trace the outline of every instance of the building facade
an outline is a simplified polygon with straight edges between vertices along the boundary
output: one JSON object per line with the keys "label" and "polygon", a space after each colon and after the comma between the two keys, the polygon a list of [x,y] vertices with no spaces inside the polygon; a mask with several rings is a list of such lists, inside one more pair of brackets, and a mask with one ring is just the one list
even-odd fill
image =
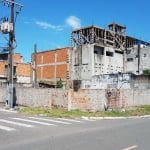
{"label": "building facade", "polygon": [[[72,31],[71,37],[72,41],[72,47],[68,47],[42,51],[38,52],[32,54],[32,81],[42,84],[48,84],[48,87],[57,87],[57,82],[61,80],[63,83],[64,87],[76,87],[76,86],[80,88],[84,87],[100,88],[113,87],[122,87],[129,88],[130,74],[141,75],[143,74],[144,70],[150,70],[150,65],[148,60],[150,59],[150,43],[146,42],[130,36],[126,35],[126,27],[115,23],[113,23],[108,25],[108,29],[104,29],[95,26],[91,26]],[[105,80],[108,78],[108,82],[101,84],[101,79]],[[120,82],[118,86],[116,82],[119,82]],[[115,82],[116,78],[119,78]],[[96,80],[97,82],[98,85],[96,85]],[[104,84],[107,83],[107,85]]]}
{"label": "building facade", "polygon": [[[19,53],[15,53],[14,56],[13,61],[14,59],[13,75],[14,83],[27,84],[31,83],[31,64],[25,63],[23,62],[23,58]],[[9,72],[9,68],[8,57],[9,57],[8,53],[0,53],[0,82],[3,83],[7,83],[8,81],[8,77],[10,73]]]}
{"label": "building facade", "polygon": [[150,70],[150,46],[148,45],[138,44],[140,45],[135,45],[134,47],[130,48],[127,49],[125,55],[126,60],[125,61],[125,70],[127,73],[131,73],[139,75],[144,74],[145,71],[148,70],[146,71]]}
{"label": "building facade", "polygon": [[95,44],[87,44],[85,45],[79,46],[74,48],[72,60],[73,60],[72,65],[73,63],[73,78],[74,80],[78,80],[82,79],[83,80],[87,79],[91,79],[92,76],[105,74],[109,74],[123,72],[124,67],[123,60],[123,53],[119,51],[115,50],[111,47],[105,47],[101,45]]}
{"label": "building facade", "polygon": [[[132,74],[139,75],[143,74],[144,70],[150,70],[150,64],[148,60],[150,60],[150,43],[146,42],[130,36],[126,35],[126,27],[115,23],[113,23],[108,25],[108,29],[104,29],[95,26],[91,26],[72,31],[71,35],[73,48],[72,55],[72,68],[73,72],[72,74],[72,78],[75,82],[74,83],[75,86],[81,87],[86,84],[84,82],[95,79],[97,77],[102,79],[101,75],[106,75],[111,74],[124,74],[128,73]],[[93,84],[97,87],[97,85]]]}
{"label": "building facade", "polygon": [[33,81],[37,80],[36,81],[42,84],[47,84],[52,87],[56,87],[57,83],[57,82],[61,80],[63,85],[67,87],[70,86],[71,66],[71,54],[72,48],[70,47],[64,47],[66,48],[61,48],[52,50],[48,50],[35,53],[32,54],[32,58],[33,74],[32,73]]}

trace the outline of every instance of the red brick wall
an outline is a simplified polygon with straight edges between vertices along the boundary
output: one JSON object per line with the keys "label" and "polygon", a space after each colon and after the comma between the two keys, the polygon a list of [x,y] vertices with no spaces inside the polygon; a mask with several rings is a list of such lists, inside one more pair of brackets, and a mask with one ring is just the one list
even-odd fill
{"label": "red brick wall", "polygon": [[[56,78],[67,78],[67,64],[68,58],[68,49],[70,48],[61,48],[63,49],[58,49],[46,51],[40,52],[36,54],[37,66],[37,79],[40,80],[49,79],[53,78],[54,79],[56,75]],[[32,54],[32,62],[34,65],[34,57]],[[55,71],[56,69],[56,73]]]}
{"label": "red brick wall", "polygon": [[65,64],[63,65],[57,65],[56,70],[56,77],[59,78],[66,78],[67,76],[67,65]]}
{"label": "red brick wall", "polygon": [[0,75],[4,75],[5,73],[5,68],[6,62],[2,61],[0,61]]}
{"label": "red brick wall", "polygon": [[[4,75],[5,74],[5,66],[8,64],[8,60],[5,60],[5,61],[4,60],[3,61],[0,61],[0,75]],[[17,63],[21,63],[22,62],[22,56],[20,56],[20,54],[14,54],[14,61],[16,63],[17,62]],[[24,70],[25,73],[26,68],[23,66],[22,70]],[[21,69],[19,68],[19,73]],[[27,67],[27,69],[29,68]],[[20,66],[19,67],[20,67]]]}
{"label": "red brick wall", "polygon": [[55,51],[47,51],[45,52],[37,53],[36,57],[37,61],[37,66],[38,64],[42,64],[53,63],[55,60]]}
{"label": "red brick wall", "polygon": [[46,79],[54,78],[54,66],[45,66],[41,67],[37,67],[37,75],[38,79],[43,79],[41,80]]}
{"label": "red brick wall", "polygon": [[54,66],[44,66],[43,69],[43,78],[54,78]]}
{"label": "red brick wall", "polygon": [[17,68],[16,72],[17,76],[19,76],[30,77],[31,75],[31,68],[30,64],[26,64],[21,63],[17,64],[16,63],[16,68]]}
{"label": "red brick wall", "polygon": [[68,49],[64,48],[60,50],[59,50],[55,53],[57,53],[57,62],[63,62],[64,60],[64,63],[67,59],[67,50]]}
{"label": "red brick wall", "polygon": [[[68,48],[63,48],[61,49],[51,50],[37,53],[36,56],[37,61],[37,65],[39,64],[43,64],[54,63],[56,61],[57,62],[66,62],[67,58],[67,52]],[[32,59],[33,61],[34,57],[32,54]],[[55,60],[55,56],[56,56],[56,60]]]}
{"label": "red brick wall", "polygon": [[19,54],[15,53],[14,56],[14,62],[21,63],[22,61],[22,56]]}
{"label": "red brick wall", "polygon": [[42,79],[41,68],[42,67],[37,67],[37,75],[38,79]]}
{"label": "red brick wall", "polygon": [[[31,68],[30,64],[26,64],[18,63],[20,64],[15,64],[16,68],[17,68],[16,75],[19,76],[27,76],[27,77],[31,76]],[[4,75],[6,73],[5,70],[5,66],[8,64],[5,62],[0,62],[0,75]]]}

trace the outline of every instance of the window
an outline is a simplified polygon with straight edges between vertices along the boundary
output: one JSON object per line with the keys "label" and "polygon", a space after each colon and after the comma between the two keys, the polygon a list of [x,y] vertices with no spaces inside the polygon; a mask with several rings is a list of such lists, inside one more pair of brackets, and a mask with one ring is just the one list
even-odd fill
{"label": "window", "polygon": [[96,46],[94,46],[94,54],[104,55],[104,47]]}
{"label": "window", "polygon": [[133,62],[133,58],[127,58],[128,63],[129,62]]}
{"label": "window", "polygon": [[106,56],[114,57],[113,56],[113,52],[107,51],[106,52]]}
{"label": "window", "polygon": [[115,53],[122,54],[123,54],[123,51],[115,50]]}
{"label": "window", "polygon": [[131,50],[129,49],[127,49],[126,52],[127,55],[131,53]]}
{"label": "window", "polygon": [[[8,65],[5,65],[5,75],[8,75],[10,71],[10,68],[8,68]],[[16,74],[16,69],[17,69],[15,65],[13,68],[13,76],[17,75]]]}

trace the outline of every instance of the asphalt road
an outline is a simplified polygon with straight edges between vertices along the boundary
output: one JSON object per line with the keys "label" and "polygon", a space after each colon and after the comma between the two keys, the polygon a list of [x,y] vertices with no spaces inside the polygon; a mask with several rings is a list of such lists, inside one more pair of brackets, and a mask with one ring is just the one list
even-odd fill
{"label": "asphalt road", "polygon": [[127,119],[105,120],[97,120],[95,121],[78,119],[72,120],[58,119],[43,117],[29,116],[25,116],[13,113],[4,112],[0,111],[0,150],[92,150],[90,149],[97,150],[150,150],[150,118],[134,119]]}

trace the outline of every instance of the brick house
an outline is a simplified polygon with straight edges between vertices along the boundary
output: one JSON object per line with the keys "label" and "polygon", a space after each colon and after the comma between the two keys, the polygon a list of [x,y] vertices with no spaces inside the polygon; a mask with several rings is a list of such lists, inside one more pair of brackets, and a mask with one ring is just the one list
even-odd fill
{"label": "brick house", "polygon": [[[71,65],[71,47],[64,47],[66,48],[61,48],[50,50],[43,51],[35,53],[32,54],[32,61],[33,71],[32,78],[33,76],[33,81],[37,80],[41,85],[43,84],[47,84],[52,87],[55,87],[58,81],[61,80],[63,84],[66,88],[70,86]],[[36,77],[35,75],[36,73]]]}
{"label": "brick house", "polygon": [[[14,69],[13,67],[14,72],[13,73],[14,83],[28,84],[31,83],[31,64],[27,63],[25,63],[23,62],[23,58],[19,53],[15,53],[14,56],[13,61],[14,59]],[[8,65],[9,67],[8,60],[8,53],[0,53],[0,83],[3,84],[1,83],[6,83],[8,79],[9,72]]]}

